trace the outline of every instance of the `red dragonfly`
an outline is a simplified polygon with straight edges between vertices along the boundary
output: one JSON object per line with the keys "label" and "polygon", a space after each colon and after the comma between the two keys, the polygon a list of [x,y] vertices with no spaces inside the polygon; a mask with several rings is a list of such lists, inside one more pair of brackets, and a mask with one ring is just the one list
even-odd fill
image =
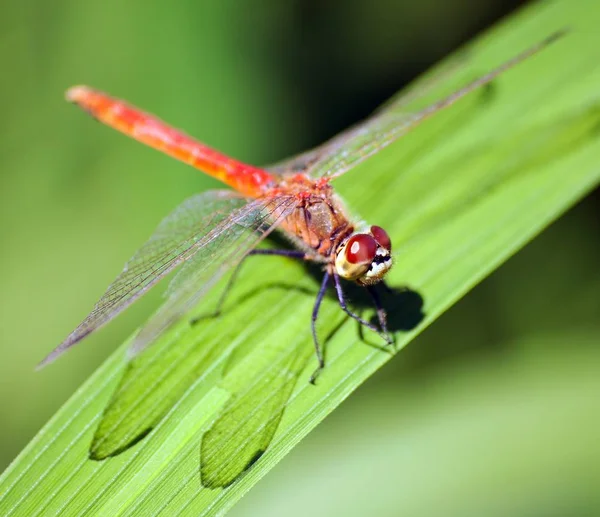
{"label": "red dragonfly", "polygon": [[[316,324],[320,305],[332,280],[340,306],[349,316],[381,335],[389,344],[393,341],[386,328],[386,314],[373,285],[382,282],[393,263],[391,239],[383,228],[350,219],[342,201],[329,183],[398,139],[434,113],[451,105],[472,91],[487,84],[500,74],[540,51],[563,33],[556,33],[464,87],[418,112],[406,112],[401,99],[318,147],[275,166],[260,168],[245,164],[224,155],[154,117],[106,94],[85,86],[77,86],[67,90],[66,97],[100,121],[143,143],[182,161],[220,180],[234,189],[209,191],[192,197],[184,202],[162,221],[153,235],[134,255],[82,323],[53,351],[40,363],[40,367],[52,361],[85,337],[114,318],[175,268],[182,266],[169,285],[165,302],[134,338],[132,349],[136,354],[199,302],[208,289],[229,269],[240,265],[243,259],[252,254],[284,255],[321,264],[324,272],[313,310],[311,328],[319,366],[317,372],[324,367],[323,354],[317,337]],[[366,286],[377,310],[379,326],[361,318],[349,309],[344,298],[342,279]],[[283,232],[294,245],[295,250],[271,250],[255,249],[257,245],[275,229]]]}

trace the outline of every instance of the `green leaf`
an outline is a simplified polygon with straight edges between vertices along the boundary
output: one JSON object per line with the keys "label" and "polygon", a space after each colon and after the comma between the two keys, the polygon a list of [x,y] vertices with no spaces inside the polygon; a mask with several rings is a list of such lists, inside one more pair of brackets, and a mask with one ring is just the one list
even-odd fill
{"label": "green leaf", "polygon": [[[360,332],[355,323],[344,316],[333,297],[325,300],[319,322],[319,333],[326,347],[327,366],[314,387],[307,382],[315,366],[309,326],[318,280],[300,264],[276,257],[250,258],[219,317],[207,315],[219,295],[219,286],[195,315],[197,322],[183,321],[135,361],[126,364],[126,344],[104,364],[44,428],[1,477],[1,515],[158,514],[215,515],[229,508],[305,435],[394,354],[376,336]],[[350,206],[372,223],[386,227],[394,243],[396,262],[389,284],[407,288],[386,299],[399,350],[472,287],[597,184],[600,177],[600,104],[600,68],[597,61],[599,5],[591,2],[545,2],[524,10],[474,44],[456,70],[427,93],[427,99],[438,98],[568,24],[571,31],[565,38],[496,80],[488,89],[473,94],[429,121],[334,183]]]}
{"label": "green leaf", "polygon": [[[600,378],[598,374],[600,329],[572,330],[520,336],[517,340],[495,342],[492,354],[467,354],[414,370],[395,365],[395,371],[406,375],[362,392],[360,404],[352,401],[307,440],[276,469],[277,474],[264,479],[257,490],[246,495],[229,514],[243,516],[260,513],[261,517],[303,517],[309,513],[313,517],[381,515],[398,515],[399,505],[404,515],[457,517],[472,516],[495,516],[598,515],[600,506],[597,487],[600,476],[600,449],[597,445],[597,430],[600,423]],[[430,335],[419,343],[433,345]],[[344,447],[332,447],[342,436]],[[512,294],[507,301],[514,306],[516,298]],[[365,486],[377,488],[376,497]],[[522,293],[523,286],[511,287]],[[412,362],[403,358],[403,366]]]}

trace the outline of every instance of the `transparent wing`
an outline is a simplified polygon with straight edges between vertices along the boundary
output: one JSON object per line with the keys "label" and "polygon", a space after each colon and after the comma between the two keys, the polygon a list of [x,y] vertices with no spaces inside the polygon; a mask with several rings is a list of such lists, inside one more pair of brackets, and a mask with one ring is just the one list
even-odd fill
{"label": "transparent wing", "polygon": [[341,175],[381,150],[411,130],[431,115],[453,104],[464,96],[494,80],[497,76],[535,54],[564,35],[564,31],[554,34],[488,73],[482,76],[446,97],[417,112],[406,112],[406,103],[413,100],[419,94],[413,91],[384,106],[382,110],[376,111],[372,116],[361,123],[346,130],[320,146],[280,163],[267,168],[271,171],[280,174],[303,172],[314,178],[333,178]]}
{"label": "transparent wing", "polygon": [[[185,201],[163,220],[151,237],[126,264],[123,270],[96,304],[93,310],[69,336],[37,366],[41,367],[51,362],[82,339],[114,318],[141,296],[163,277],[183,262],[191,259],[200,252],[203,258],[219,262],[221,253],[230,254],[237,245],[236,253],[243,255],[256,240],[245,240],[224,237],[230,228],[234,227],[234,235],[238,234],[237,227],[244,223],[249,230],[260,223],[265,224],[272,212],[278,217],[276,207],[269,209],[264,202],[256,200],[250,201],[231,191],[210,191],[195,196]],[[290,203],[289,199],[285,198],[279,204]]]}
{"label": "transparent wing", "polygon": [[130,355],[134,356],[155,340],[160,334],[198,304],[201,299],[226,271],[238,264],[250,250],[254,248],[270,233],[296,208],[297,200],[292,196],[278,196],[270,201],[256,200],[249,203],[243,208],[237,211],[223,224],[217,226],[210,233],[210,246],[201,246],[178,272],[171,282],[166,294],[167,300],[150,319],[135,337],[130,350]]}

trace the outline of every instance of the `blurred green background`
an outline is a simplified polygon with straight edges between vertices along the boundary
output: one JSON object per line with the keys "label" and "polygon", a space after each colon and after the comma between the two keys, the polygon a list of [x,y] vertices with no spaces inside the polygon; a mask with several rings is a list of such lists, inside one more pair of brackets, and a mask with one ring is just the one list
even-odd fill
{"label": "blurred green background", "polygon": [[[96,124],[62,100],[66,87],[82,82],[126,98],[227,153],[251,163],[268,163],[316,144],[365,115],[421,71],[524,2],[496,0],[402,1],[319,0],[242,2],[231,0],[167,3],[16,0],[0,6],[0,57],[2,65],[0,136],[0,352],[0,465],[4,468],[78,386],[160,301],[156,292],[51,367],[35,374],[32,367],[85,316],[113,278],[164,215],[190,194],[217,184],[199,173]],[[597,438],[600,421],[600,272],[600,195],[594,192],[472,292],[354,394],[241,501],[231,515],[399,515],[600,515],[600,446]]]}

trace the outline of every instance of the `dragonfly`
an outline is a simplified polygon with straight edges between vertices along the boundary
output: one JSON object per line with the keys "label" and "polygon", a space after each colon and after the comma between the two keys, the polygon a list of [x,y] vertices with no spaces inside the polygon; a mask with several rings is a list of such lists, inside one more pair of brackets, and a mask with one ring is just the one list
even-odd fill
{"label": "dragonfly", "polygon": [[[453,104],[471,92],[488,84],[501,74],[534,55],[564,34],[563,30],[552,35],[442,99],[416,112],[405,111],[401,102],[395,102],[317,147],[285,161],[268,167],[254,167],[227,156],[167,124],[158,118],[111,96],[86,86],[74,86],[67,91],[66,97],[101,122],[143,143],[204,172],[228,185],[230,189],[207,191],[187,199],[160,223],[152,236],[132,257],[89,314],[37,367],[43,366],[53,361],[88,335],[112,320],[167,275],[178,269],[166,290],[165,302],[134,336],[131,351],[135,356],[199,303],[208,290],[228,271],[239,266],[250,255],[278,255],[313,262],[321,266],[323,276],[312,310],[311,329],[318,366],[310,381],[325,367],[323,351],[317,335],[318,310],[331,284],[342,310],[361,325],[377,333],[389,344],[394,343],[387,327],[387,315],[376,288],[385,278],[394,263],[391,238],[383,228],[353,219],[331,182],[390,145],[429,117]],[[353,282],[367,289],[376,310],[377,324],[366,320],[351,310],[344,294],[344,282]],[[256,247],[275,230],[281,232],[292,245],[292,249],[265,249]]]}

